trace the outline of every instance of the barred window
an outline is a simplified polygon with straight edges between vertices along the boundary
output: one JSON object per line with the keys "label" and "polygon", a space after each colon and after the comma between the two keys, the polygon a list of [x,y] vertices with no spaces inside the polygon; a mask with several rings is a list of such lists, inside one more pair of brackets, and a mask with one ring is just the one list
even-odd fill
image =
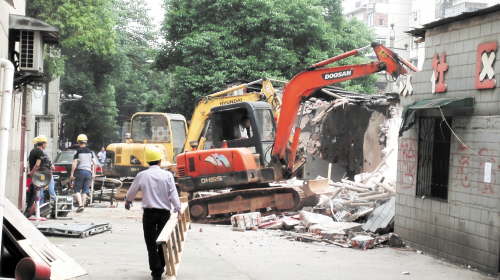
{"label": "barred window", "polygon": [[[419,123],[418,158],[417,183],[417,195],[447,201],[448,195],[449,167],[450,163],[451,135],[451,131],[444,121],[440,118],[420,118]],[[451,118],[445,119],[451,127]]]}

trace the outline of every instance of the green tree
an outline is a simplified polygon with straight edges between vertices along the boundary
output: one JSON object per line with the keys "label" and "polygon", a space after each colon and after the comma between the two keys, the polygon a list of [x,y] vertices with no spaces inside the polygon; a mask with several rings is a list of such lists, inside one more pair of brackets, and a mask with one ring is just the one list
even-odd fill
{"label": "green tree", "polygon": [[89,138],[89,143],[93,144],[92,148],[96,148],[101,144],[102,135],[107,134],[116,137],[116,127],[115,122],[116,110],[114,102],[114,89],[109,78],[114,69],[109,59],[115,52],[116,33],[114,29],[116,18],[116,12],[114,8],[115,0],[85,0],[81,1],[69,0],[26,0],[26,12],[28,16],[38,18],[59,28],[61,36],[61,45],[57,47],[46,48],[47,52],[45,63],[47,67],[45,72],[46,82],[61,75],[61,88],[65,93],[83,95],[81,100],[64,103],[61,107],[62,118],[63,136],[74,143],[78,134],[83,133],[87,134]]}
{"label": "green tree", "polygon": [[128,121],[135,112],[140,111],[152,111],[153,100],[157,98],[166,91],[167,81],[163,72],[155,70],[152,63],[156,55],[155,47],[158,40],[158,32],[147,14],[147,6],[146,1],[142,0],[134,1],[128,0],[124,0],[117,3],[118,21],[115,29],[117,33],[116,49],[116,53],[113,57],[113,63],[115,70],[112,75],[113,84],[116,91],[116,101],[119,111],[117,122]]}
{"label": "green tree", "polygon": [[[220,90],[227,81],[238,78],[255,79],[266,77],[288,80],[312,64],[343,52],[366,45],[374,37],[367,29],[356,21],[346,22],[341,13],[342,9],[340,0],[303,0],[289,1],[267,0],[165,0],[167,11],[164,27],[166,34],[166,43],[157,59],[157,68],[173,73],[174,86],[160,99],[155,101],[155,108],[190,115],[196,103],[196,98]],[[372,92],[373,79],[366,78],[355,82],[342,84],[348,89],[361,88],[365,92]],[[367,62],[365,57],[355,57],[345,62]]]}

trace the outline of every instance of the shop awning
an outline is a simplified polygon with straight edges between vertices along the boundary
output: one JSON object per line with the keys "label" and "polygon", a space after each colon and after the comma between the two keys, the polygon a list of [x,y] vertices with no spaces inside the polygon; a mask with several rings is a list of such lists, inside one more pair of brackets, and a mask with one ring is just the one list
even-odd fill
{"label": "shop awning", "polygon": [[410,105],[405,106],[402,113],[402,123],[399,132],[399,137],[402,137],[403,132],[411,128],[415,122],[415,117],[442,117],[443,114],[446,117],[463,115],[467,115],[471,114],[474,106],[474,98],[456,97],[458,98],[449,98],[429,99],[418,101]]}

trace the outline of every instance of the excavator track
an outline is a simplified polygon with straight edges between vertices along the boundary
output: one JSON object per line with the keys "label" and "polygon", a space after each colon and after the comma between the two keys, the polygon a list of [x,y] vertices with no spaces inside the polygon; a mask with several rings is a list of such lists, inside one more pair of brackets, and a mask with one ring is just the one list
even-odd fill
{"label": "excavator track", "polygon": [[[243,196],[248,199],[254,197],[263,197],[273,195],[277,193],[293,193],[294,205],[291,209],[286,209],[278,210],[274,208],[270,211],[262,212],[267,215],[276,214],[285,211],[296,211],[302,209],[306,201],[306,197],[303,191],[298,187],[270,187],[268,188],[260,188],[250,189],[231,191],[232,192],[212,196],[194,199],[189,201],[190,212],[193,214],[191,209],[194,207],[205,210],[207,215],[200,214],[205,218],[191,216],[191,220],[196,223],[222,223],[229,222],[232,213],[228,213],[221,215],[217,215],[208,217],[208,204],[213,203],[219,203],[227,201],[232,201],[239,196]],[[256,209],[258,212],[260,209]]]}

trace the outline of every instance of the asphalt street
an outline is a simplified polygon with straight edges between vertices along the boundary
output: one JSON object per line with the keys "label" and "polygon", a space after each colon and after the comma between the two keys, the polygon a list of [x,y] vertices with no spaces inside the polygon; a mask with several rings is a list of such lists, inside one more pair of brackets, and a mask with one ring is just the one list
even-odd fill
{"label": "asphalt street", "polygon": [[[430,256],[412,251],[402,251],[387,247],[368,250],[361,250],[314,243],[306,243],[288,239],[278,230],[264,230],[240,232],[231,230],[229,226],[196,224],[192,224],[192,228],[188,232],[177,279],[342,279],[499,279],[497,275],[488,275]],[[138,280],[151,279],[141,224],[142,211],[138,206],[127,212],[121,202],[118,208],[86,208],[83,213],[75,213],[73,220],[50,220],[40,223],[112,223],[113,230],[85,238],[47,237],[57,246],[87,270],[88,274],[76,279],[133,279]]]}

